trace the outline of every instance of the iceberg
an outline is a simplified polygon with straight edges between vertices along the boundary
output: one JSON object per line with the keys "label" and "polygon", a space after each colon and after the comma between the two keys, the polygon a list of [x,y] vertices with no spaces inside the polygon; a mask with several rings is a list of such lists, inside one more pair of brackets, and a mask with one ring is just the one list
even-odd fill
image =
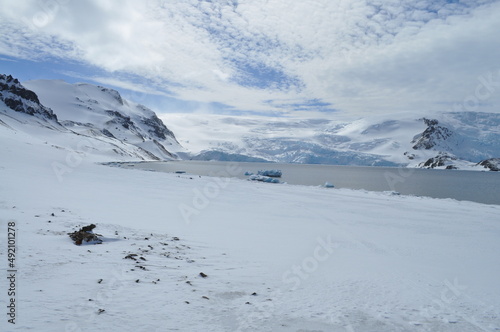
{"label": "iceberg", "polygon": [[275,170],[260,170],[258,171],[258,175],[269,177],[271,177],[278,178],[282,176],[282,174],[281,170],[273,169]]}
{"label": "iceberg", "polygon": [[249,178],[249,180],[253,181],[257,181],[269,183],[280,183],[280,180],[277,179],[272,177],[260,175],[251,175]]}

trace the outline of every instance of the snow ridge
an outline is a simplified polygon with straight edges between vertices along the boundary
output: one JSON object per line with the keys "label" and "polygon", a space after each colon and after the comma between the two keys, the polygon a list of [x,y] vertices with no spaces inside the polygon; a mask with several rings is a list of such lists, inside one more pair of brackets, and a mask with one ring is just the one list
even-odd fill
{"label": "snow ridge", "polygon": [[51,137],[50,141],[57,142],[57,146],[69,147],[68,142],[86,138],[85,146],[90,146],[85,153],[110,156],[113,160],[167,160],[178,159],[177,152],[184,150],[177,141],[173,132],[166,127],[153,111],[144,106],[127,101],[115,90],[89,84],[71,84],[58,80],[46,80],[32,81],[22,84],[10,75],[0,75],[0,124],[16,131],[21,131],[47,141],[47,132],[39,132],[38,127],[53,129],[75,136],[71,139],[62,137],[57,138]]}

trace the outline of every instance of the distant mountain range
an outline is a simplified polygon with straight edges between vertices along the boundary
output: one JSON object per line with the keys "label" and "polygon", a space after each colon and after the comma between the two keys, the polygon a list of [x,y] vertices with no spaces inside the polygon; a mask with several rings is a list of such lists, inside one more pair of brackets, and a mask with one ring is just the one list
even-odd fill
{"label": "distant mountain range", "polygon": [[[498,169],[500,152],[500,114],[494,113],[454,112],[435,114],[413,114],[403,113],[368,117],[352,121],[339,121],[323,119],[301,119],[208,115],[187,115],[165,114],[161,118],[168,122],[169,126],[180,133],[178,141],[192,153],[182,157],[203,160],[267,161],[272,162],[372,166],[393,166],[448,169],[493,170]],[[197,128],[187,134],[180,128]]]}
{"label": "distant mountain range", "polygon": [[422,115],[404,114],[377,116],[351,121],[338,121],[323,119],[302,119],[182,114],[165,114],[160,117],[181,135],[181,145],[174,134],[153,111],[142,105],[123,99],[116,90],[89,84],[71,84],[58,80],[38,80],[21,83],[10,75],[0,75],[0,125],[14,133],[22,132],[51,144],[57,148],[78,149],[74,142],[85,142],[85,152],[115,160],[171,160],[180,159],[327,164],[367,166],[394,166],[455,169],[500,170],[500,114],[495,113],[455,112]]}

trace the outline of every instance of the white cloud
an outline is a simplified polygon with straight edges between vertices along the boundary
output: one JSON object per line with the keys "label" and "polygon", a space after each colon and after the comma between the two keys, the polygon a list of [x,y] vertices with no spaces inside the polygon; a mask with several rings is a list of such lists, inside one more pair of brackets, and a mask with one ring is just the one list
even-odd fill
{"label": "white cloud", "polygon": [[[127,73],[144,78],[152,86],[148,89],[130,82],[118,82],[115,77],[113,83],[144,92],[164,90],[180,99],[202,102],[217,102],[242,110],[291,112],[295,104],[301,104],[300,112],[307,100],[318,100],[336,109],[352,113],[442,109],[465,99],[478,85],[477,77],[498,69],[500,47],[496,36],[500,28],[500,5],[499,1],[473,0],[450,3],[446,1],[374,0],[317,0],[289,2],[284,0],[220,1],[151,0],[141,1],[88,0],[18,1],[0,0],[3,9],[0,15],[0,54],[27,59],[42,59],[48,56],[84,62],[110,72]],[[499,100],[496,94],[483,103],[485,110],[496,110]]]}

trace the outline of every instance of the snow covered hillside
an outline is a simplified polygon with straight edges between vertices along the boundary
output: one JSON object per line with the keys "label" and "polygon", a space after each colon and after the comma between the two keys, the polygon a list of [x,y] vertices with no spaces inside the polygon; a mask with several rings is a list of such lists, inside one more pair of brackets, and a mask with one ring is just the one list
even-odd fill
{"label": "snow covered hillside", "polygon": [[258,158],[276,162],[376,166],[398,166],[440,168],[452,168],[484,170],[483,165],[476,165],[481,161],[500,156],[500,114],[466,112],[460,113],[425,114],[418,115],[405,113],[386,116],[375,116],[354,121],[338,121],[314,119],[260,118],[236,117],[200,114],[192,115],[162,114],[162,118],[180,134],[179,139],[184,146],[193,153],[188,157],[195,159],[237,160],[242,162],[246,158]]}
{"label": "snow covered hillside", "polygon": [[[453,331],[491,332],[500,330],[500,267],[498,255],[500,251],[500,206],[342,189],[265,184],[227,178],[200,177],[187,174],[168,174],[103,166],[95,163],[110,158],[111,154],[79,153],[66,149],[90,138],[59,130],[55,119],[32,120],[35,116],[2,112],[0,131],[0,264],[3,274],[0,283],[1,331],[206,331],[320,331],[449,332]],[[103,244],[75,246],[67,234],[89,224],[97,224],[95,232],[102,235]],[[14,228],[16,236],[15,270],[6,277],[8,227]],[[30,121],[35,134],[13,129],[20,121]],[[245,171],[236,167],[226,169],[229,175]],[[63,165],[71,171],[60,173],[53,165]],[[8,287],[15,287],[15,294],[8,295]],[[112,137],[102,145],[110,147]],[[7,308],[7,303],[15,303],[13,308]]]}
{"label": "snow covered hillside", "polygon": [[[167,128],[156,114],[146,107],[123,99],[117,91],[104,87],[87,84],[71,84],[57,80],[39,80],[26,82],[22,84],[10,76],[0,75],[0,122],[18,131],[25,131],[42,139],[57,132],[82,136],[95,143],[89,145],[103,144],[107,147],[86,149],[88,153],[106,154],[119,159],[160,160],[184,159],[234,161],[244,161],[375,166],[398,166],[455,169],[498,170],[500,153],[500,114],[467,112],[417,115],[405,113],[372,117],[350,121],[337,121],[322,119],[303,119],[227,116],[200,114],[161,114],[161,118],[180,135],[181,146],[171,130]],[[40,127],[52,130],[50,135],[47,131],[39,132]],[[75,148],[63,145],[67,140],[63,139],[58,142],[66,148]]]}
{"label": "snow covered hillside", "polygon": [[82,84],[71,85],[62,81],[34,81],[23,84],[11,76],[0,75],[0,124],[16,132],[22,132],[65,149],[74,150],[76,154],[97,154],[112,160],[166,160],[177,159],[176,152],[184,150],[176,140],[174,135],[152,111],[143,106],[123,100],[117,91],[97,86]]}

